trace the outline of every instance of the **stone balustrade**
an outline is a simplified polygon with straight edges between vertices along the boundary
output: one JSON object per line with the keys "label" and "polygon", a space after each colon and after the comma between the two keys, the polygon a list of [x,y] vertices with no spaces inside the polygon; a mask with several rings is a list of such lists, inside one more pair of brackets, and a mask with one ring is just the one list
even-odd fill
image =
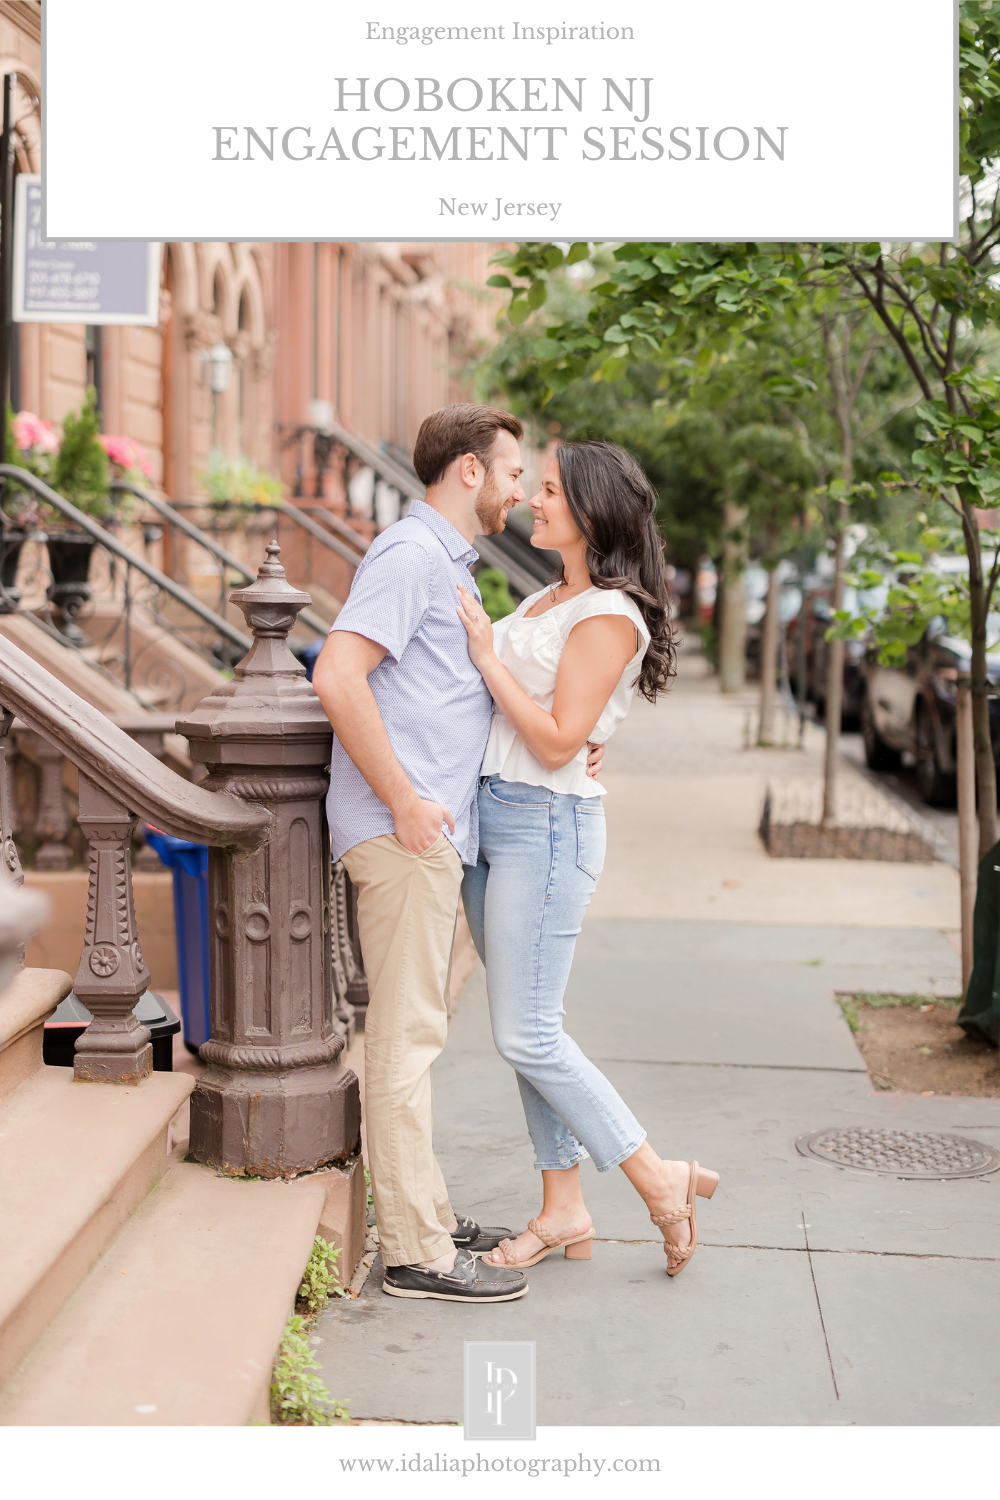
{"label": "stone balustrade", "polygon": [[0,638],[0,845],[10,878],[20,876],[5,755],[14,715],[44,746],[54,800],[57,754],[67,757],[79,770],[79,822],[88,843],[89,887],[86,937],[74,988],[95,1017],[76,1047],[75,1078],[93,1084],[140,1084],[151,1070],[150,1037],[132,1012],[149,981],[132,898],[131,843],[139,818],[181,838],[209,845],[211,1009],[212,1033],[201,1054],[209,1065],[192,1096],[191,1156],[236,1176],[291,1177],[352,1156],[359,1144],[360,1112],[357,1078],[340,1060],[354,1023],[348,994],[362,982],[351,940],[347,887],[336,881],[333,895],[324,809],[332,731],[287,642],[288,633],[309,597],[288,584],[273,543],[254,583],[230,596],[245,616],[254,643],[233,676],[176,726],[208,773],[201,785],[185,780],[11,643]]}

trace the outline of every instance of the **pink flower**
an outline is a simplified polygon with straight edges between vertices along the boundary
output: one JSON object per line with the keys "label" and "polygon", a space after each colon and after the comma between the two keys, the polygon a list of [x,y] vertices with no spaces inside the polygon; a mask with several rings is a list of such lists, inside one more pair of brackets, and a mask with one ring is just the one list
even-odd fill
{"label": "pink flower", "polygon": [[14,438],[18,448],[23,452],[39,451],[49,453],[59,452],[59,440],[50,423],[45,422],[29,411],[23,410],[13,418]]}
{"label": "pink flower", "polygon": [[126,472],[138,469],[146,478],[153,478],[154,469],[142,445],[125,436],[115,436],[103,434],[100,438],[101,444],[110,461]]}

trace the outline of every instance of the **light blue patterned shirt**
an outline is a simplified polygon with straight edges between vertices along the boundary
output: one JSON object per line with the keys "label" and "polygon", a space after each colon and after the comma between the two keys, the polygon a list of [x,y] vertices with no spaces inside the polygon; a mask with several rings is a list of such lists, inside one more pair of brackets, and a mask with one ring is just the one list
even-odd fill
{"label": "light blue patterned shirt", "polygon": [[[475,863],[478,855],[477,784],[492,717],[492,697],[468,653],[468,637],[457,613],[459,583],[482,601],[468,567],[479,555],[449,522],[423,501],[413,500],[406,518],[388,527],[372,544],[357,570],[350,594],[331,630],[356,633],[384,647],[387,653],[368,679],[394,753],[420,797],[445,804],[455,819],[455,834],[441,826],[465,863]],[[396,832],[391,812],[373,792],[334,735],[327,812],[334,861],[361,842]]]}

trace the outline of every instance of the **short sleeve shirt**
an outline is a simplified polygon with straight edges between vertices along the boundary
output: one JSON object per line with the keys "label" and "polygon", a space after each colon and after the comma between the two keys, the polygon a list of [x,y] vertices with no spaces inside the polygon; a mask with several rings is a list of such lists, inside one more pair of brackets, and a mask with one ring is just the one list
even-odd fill
{"label": "short sleeve shirt", "polygon": [[[386,655],[368,678],[393,751],[420,797],[444,804],[455,818],[455,834],[441,827],[465,863],[475,864],[478,852],[477,786],[492,715],[492,697],[468,654],[468,638],[457,612],[459,584],[480,598],[469,568],[479,555],[451,524],[425,502],[414,500],[407,517],[386,529],[372,544],[357,570],[350,594],[331,630],[356,633],[385,647]],[[334,860],[361,842],[396,832],[391,812],[374,793],[334,735],[327,812]]]}

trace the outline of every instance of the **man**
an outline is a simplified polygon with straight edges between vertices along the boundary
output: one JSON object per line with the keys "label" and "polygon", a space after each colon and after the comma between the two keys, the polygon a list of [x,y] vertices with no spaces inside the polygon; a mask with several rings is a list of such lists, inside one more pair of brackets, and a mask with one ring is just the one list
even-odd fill
{"label": "man", "polygon": [[432,1146],[432,1065],[446,1041],[450,963],[464,863],[475,863],[479,846],[476,791],[492,713],[492,697],[469,657],[466,632],[457,614],[458,584],[480,598],[469,568],[477,559],[472,538],[502,532],[509,509],[526,498],[520,485],[522,425],[510,414],[482,405],[454,404],[437,411],[421,425],[414,451],[414,466],[426,489],[425,501],[413,501],[408,516],[378,536],[359,567],[349,596],[314,667],[313,684],[335,730],[328,809],[333,859],[341,858],[359,893],[358,920],[370,995],[365,1036],[367,1146],[387,1294],[461,1301],[513,1301],[529,1290],[523,1271],[484,1264],[475,1257],[512,1233],[505,1228],[484,1229],[454,1213]]}

